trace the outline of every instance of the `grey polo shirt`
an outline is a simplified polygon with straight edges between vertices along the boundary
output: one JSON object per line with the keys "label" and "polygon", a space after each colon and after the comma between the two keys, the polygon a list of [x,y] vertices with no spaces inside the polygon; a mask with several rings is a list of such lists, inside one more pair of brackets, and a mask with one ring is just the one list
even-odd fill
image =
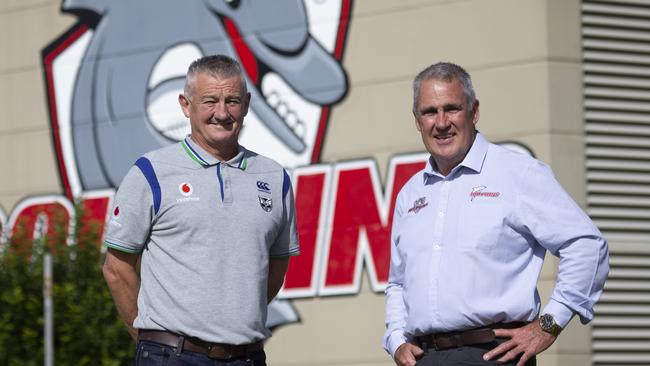
{"label": "grey polo shirt", "polygon": [[141,283],[138,299],[138,312],[134,328],[166,330],[212,342],[246,344],[269,337],[271,332],[266,328],[268,264],[270,258],[295,255],[299,252],[293,193],[288,174],[280,165],[270,159],[240,147],[239,153],[230,161],[220,162],[195,144],[188,135],[182,142],[149,153],[140,158],[126,175],[115,195],[105,235],[106,245],[110,248],[130,253],[142,253]]}

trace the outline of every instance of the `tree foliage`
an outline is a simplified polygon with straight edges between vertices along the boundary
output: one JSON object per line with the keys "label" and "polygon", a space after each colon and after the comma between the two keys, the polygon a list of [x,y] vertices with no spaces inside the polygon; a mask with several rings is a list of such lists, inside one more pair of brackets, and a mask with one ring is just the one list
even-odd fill
{"label": "tree foliage", "polygon": [[[21,232],[21,228],[14,229],[14,234],[2,247],[0,258],[0,364],[12,366],[44,365],[43,258],[45,253],[52,253],[53,285],[52,289],[54,320],[54,364],[58,366],[71,365],[101,365],[114,366],[131,364],[135,346],[118,316],[108,288],[103,279],[101,268],[103,261],[99,240],[100,235],[97,222],[75,225],[72,235],[68,231],[67,225],[58,225],[52,234],[44,235],[39,239],[33,240]],[[76,217],[83,217],[78,211]]]}

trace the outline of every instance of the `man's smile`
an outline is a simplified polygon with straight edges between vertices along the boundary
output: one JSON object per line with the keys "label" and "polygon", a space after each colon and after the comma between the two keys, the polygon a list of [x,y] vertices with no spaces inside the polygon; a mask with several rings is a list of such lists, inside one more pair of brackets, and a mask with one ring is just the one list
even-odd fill
{"label": "man's smile", "polygon": [[452,141],[453,137],[457,136],[454,134],[446,134],[444,135],[438,135],[433,137],[439,142],[437,143],[448,143]]}

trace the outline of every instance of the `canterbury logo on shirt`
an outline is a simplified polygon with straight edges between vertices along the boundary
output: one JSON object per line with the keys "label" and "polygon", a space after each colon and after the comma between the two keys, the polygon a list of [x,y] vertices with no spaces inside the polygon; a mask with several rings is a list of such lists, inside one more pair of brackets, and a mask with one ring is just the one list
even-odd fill
{"label": "canterbury logo on shirt", "polygon": [[259,191],[268,192],[270,192],[270,187],[268,183],[266,182],[261,181],[257,181],[257,187]]}

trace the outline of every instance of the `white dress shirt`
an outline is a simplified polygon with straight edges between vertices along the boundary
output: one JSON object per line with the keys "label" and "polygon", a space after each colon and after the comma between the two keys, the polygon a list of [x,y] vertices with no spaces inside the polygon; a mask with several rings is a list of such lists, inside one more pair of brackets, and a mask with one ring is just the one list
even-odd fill
{"label": "white dress shirt", "polygon": [[593,307],[600,295],[609,269],[607,243],[590,219],[557,182],[547,165],[526,155],[514,152],[489,142],[478,132],[474,143],[463,161],[446,176],[439,174],[430,160],[425,168],[411,178],[401,190],[397,198],[391,237],[391,261],[389,281],[386,291],[386,330],[383,347],[392,355],[401,344],[423,334],[471,329],[500,322],[533,321],[540,312],[540,300],[536,287],[546,251],[560,257],[557,281],[550,300],[542,312],[552,314],[559,325],[564,327],[576,313],[584,324],[593,318]]}

